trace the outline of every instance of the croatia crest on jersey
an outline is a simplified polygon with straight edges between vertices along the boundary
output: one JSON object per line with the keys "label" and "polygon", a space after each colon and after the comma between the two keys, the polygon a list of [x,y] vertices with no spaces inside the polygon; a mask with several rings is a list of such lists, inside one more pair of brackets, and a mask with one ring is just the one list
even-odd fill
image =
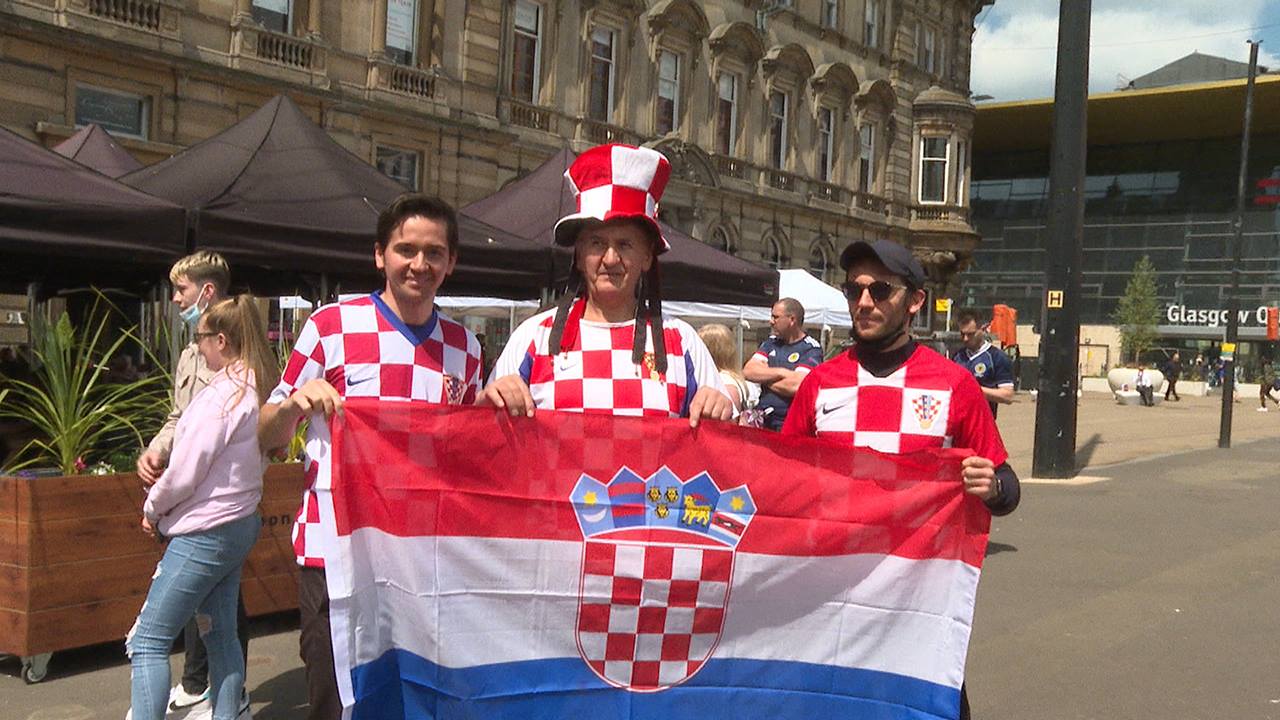
{"label": "croatia crest on jersey", "polygon": [[576,632],[579,654],[596,675],[609,684],[632,691],[653,692],[676,686],[694,675],[712,655],[720,639],[731,591],[735,551],[757,510],[746,484],[722,490],[705,471],[684,482],[664,466],[647,479],[624,467],[605,483],[583,473],[570,495],[584,539]]}

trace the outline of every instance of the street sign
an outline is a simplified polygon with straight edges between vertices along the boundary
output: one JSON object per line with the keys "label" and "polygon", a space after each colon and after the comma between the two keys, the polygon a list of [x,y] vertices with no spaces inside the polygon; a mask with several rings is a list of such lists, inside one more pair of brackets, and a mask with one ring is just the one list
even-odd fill
{"label": "street sign", "polygon": [[1063,298],[1064,292],[1061,290],[1049,290],[1047,297],[1047,307],[1053,309],[1061,309],[1063,306]]}
{"label": "street sign", "polygon": [[951,298],[937,298],[935,301],[935,312],[948,312],[951,310],[952,302]]}
{"label": "street sign", "polygon": [[1221,359],[1225,362],[1229,362],[1233,360],[1236,343],[1223,342],[1221,346]]}

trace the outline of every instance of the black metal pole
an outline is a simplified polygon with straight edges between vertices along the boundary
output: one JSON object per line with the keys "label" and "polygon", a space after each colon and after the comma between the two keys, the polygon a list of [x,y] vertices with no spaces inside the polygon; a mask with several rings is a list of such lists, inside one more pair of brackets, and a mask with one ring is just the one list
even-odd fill
{"label": "black metal pole", "polygon": [[1084,212],[1083,189],[1086,171],[1088,79],[1091,0],[1060,0],[1058,48],[1050,174],[1046,253],[1046,295],[1042,310],[1040,356],[1042,367],[1038,388],[1032,472],[1035,477],[1056,478],[1073,477],[1076,471],[1075,462],[1077,423],[1078,357],[1080,280]]}
{"label": "black metal pole", "polygon": [[1241,150],[1237,191],[1237,201],[1232,242],[1232,260],[1227,325],[1222,354],[1223,366],[1222,400],[1218,446],[1225,449],[1230,447],[1235,383],[1235,357],[1238,351],[1240,265],[1242,261],[1242,243],[1246,180],[1248,167],[1253,100],[1259,41],[1249,41],[1250,51],[1248,78],[1246,88]]}

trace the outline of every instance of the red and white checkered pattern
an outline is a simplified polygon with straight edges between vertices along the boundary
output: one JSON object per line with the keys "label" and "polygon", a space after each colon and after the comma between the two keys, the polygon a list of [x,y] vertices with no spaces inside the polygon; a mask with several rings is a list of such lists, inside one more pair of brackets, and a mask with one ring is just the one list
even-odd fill
{"label": "red and white checkered pattern", "polygon": [[[391,400],[418,400],[446,404],[473,404],[482,380],[479,340],[463,326],[437,311],[435,328],[420,344],[396,326],[400,323],[369,296],[320,307],[308,319],[299,335],[280,382],[267,401],[279,404],[306,382],[323,377],[344,397],[372,397]],[[293,531],[294,550],[300,565],[323,568],[322,542],[314,529],[320,526],[323,506],[317,493],[328,492],[331,478],[328,424],[314,421],[308,425],[305,444],[308,483]]]}
{"label": "red and white checkered pattern", "polygon": [[[572,246],[575,232],[568,232],[580,221],[590,219],[602,221],[626,217],[634,217],[648,220],[661,237],[661,232],[656,223],[658,205],[670,176],[671,168],[669,161],[660,153],[651,149],[618,144],[595,146],[579,155],[565,175],[577,201],[577,212],[564,217],[557,223],[555,236],[558,243]],[[660,252],[669,249],[667,241],[662,237]]]}
{"label": "red and white checkered pattern", "polygon": [[653,691],[679,684],[698,671],[717,645],[722,630],[733,567],[733,552],[723,548],[614,542],[597,538],[586,540],[576,636],[581,655],[596,674],[613,685],[640,691]]}
{"label": "red and white checkered pattern", "polygon": [[841,354],[812,371],[795,396],[783,432],[820,436],[887,453],[907,453],[923,449],[954,447],[969,449],[999,465],[1008,456],[985,398],[973,377],[963,368],[927,348],[919,347],[903,366],[885,378],[877,378],[853,360],[852,351]]}
{"label": "red and white checkered pattern", "polygon": [[[549,339],[555,313],[552,309],[526,320],[513,334],[494,367],[491,379],[519,374],[529,386],[536,408],[633,416],[687,417],[692,396],[704,385],[725,392],[723,381],[706,347],[691,326],[677,319],[663,317],[663,329],[668,364],[666,373],[660,376],[645,364],[632,363],[634,322],[604,323],[581,320],[580,309],[569,315],[563,337],[563,351],[554,357],[548,353]],[[652,336],[646,338],[646,352],[653,353]]]}

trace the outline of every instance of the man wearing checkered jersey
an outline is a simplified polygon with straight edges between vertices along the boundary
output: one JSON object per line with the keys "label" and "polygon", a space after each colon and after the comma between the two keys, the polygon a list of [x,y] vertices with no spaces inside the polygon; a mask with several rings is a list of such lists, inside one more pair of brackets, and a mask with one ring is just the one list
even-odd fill
{"label": "man wearing checkered jersey", "polygon": [[603,145],[588,150],[577,158],[566,174],[577,201],[577,211],[561,219],[554,230],[557,244],[574,248],[574,268],[570,288],[555,308],[525,321],[512,336],[496,364],[480,402],[507,410],[512,415],[532,415],[535,408],[641,416],[687,417],[695,427],[701,418],[731,419],[733,405],[708,350],[691,327],[682,321],[662,317],[656,258],[669,248],[656,221],[657,204],[670,173],[670,163],[657,151],[622,145]]}
{"label": "man wearing checkered jersey", "polygon": [[473,334],[434,308],[435,293],[456,265],[458,249],[457,219],[452,207],[434,198],[411,194],[402,196],[378,216],[374,263],[387,277],[384,289],[371,295],[321,307],[310,316],[298,338],[280,382],[261,412],[258,437],[264,451],[285,447],[301,419],[310,417],[305,444],[308,486],[294,528],[295,553],[302,568],[299,580],[301,626],[300,653],[306,667],[310,719],[338,720],[342,710],[335,679],[323,558],[333,526],[320,523],[332,504],[325,502],[330,489],[330,438],[327,420],[341,411],[344,397],[361,397],[454,404],[474,403],[481,381],[480,345]]}
{"label": "man wearing checkered jersey", "polygon": [[[954,447],[972,450],[975,454],[962,460],[962,478],[965,492],[981,499],[994,515],[1005,515],[1015,510],[1020,498],[1019,480],[1007,462],[1008,456],[983,392],[970,373],[941,355],[914,342],[908,331],[912,317],[925,303],[925,271],[907,249],[890,241],[854,242],[841,254],[841,265],[848,277],[843,286],[853,323],[854,347],[812,370],[799,387],[783,427],[782,433],[822,437],[890,453],[905,453],[928,448]],[[969,717],[967,689],[961,684],[961,719]]]}

